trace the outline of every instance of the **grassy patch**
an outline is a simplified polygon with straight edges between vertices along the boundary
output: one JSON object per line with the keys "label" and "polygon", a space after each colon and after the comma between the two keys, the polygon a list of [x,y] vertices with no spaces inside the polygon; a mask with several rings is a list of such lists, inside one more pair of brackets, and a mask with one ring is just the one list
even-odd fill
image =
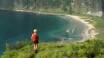
{"label": "grassy patch", "polygon": [[64,44],[54,43],[50,43],[40,42],[39,44],[38,51],[37,55],[35,52],[34,54],[33,47],[33,46],[31,42],[30,42],[23,47],[22,48],[14,49],[7,49],[4,53],[4,55],[0,58],[90,58],[95,57],[96,58],[100,57],[100,58],[104,56],[104,47],[103,43],[104,45],[104,40],[98,39],[94,39],[92,40],[88,40],[84,42],[69,43]]}

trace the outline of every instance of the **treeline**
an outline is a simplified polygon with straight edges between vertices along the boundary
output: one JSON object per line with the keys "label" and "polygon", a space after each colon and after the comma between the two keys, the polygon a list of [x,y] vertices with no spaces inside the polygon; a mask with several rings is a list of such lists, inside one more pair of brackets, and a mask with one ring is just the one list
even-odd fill
{"label": "treeline", "polygon": [[0,9],[3,9],[16,10],[14,9],[19,10],[23,10],[27,9],[35,11],[37,10],[38,11],[44,10],[48,11],[46,10],[51,11],[56,11],[56,10],[65,12],[70,13],[70,14],[74,12],[79,13],[85,13],[89,11],[95,12],[98,11],[104,11],[104,0],[0,0]]}

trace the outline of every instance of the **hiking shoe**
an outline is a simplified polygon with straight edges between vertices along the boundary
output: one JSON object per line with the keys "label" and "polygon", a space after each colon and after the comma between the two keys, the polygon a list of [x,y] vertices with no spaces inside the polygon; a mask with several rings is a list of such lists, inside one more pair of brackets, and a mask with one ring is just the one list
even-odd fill
{"label": "hiking shoe", "polygon": [[37,53],[37,50],[33,51],[36,53]]}

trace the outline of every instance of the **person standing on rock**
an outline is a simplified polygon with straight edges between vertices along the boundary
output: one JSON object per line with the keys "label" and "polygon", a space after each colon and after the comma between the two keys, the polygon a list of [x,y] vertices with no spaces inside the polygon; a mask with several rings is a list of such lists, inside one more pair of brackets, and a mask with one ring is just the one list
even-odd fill
{"label": "person standing on rock", "polygon": [[34,51],[36,53],[37,53],[37,49],[39,41],[39,37],[37,33],[37,30],[35,29],[32,31],[34,32],[31,37],[32,41],[33,41]]}

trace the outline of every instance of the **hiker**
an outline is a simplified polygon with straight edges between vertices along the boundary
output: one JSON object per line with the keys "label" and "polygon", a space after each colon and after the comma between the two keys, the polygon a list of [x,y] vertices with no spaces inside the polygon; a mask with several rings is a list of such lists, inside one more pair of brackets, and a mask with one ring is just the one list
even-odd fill
{"label": "hiker", "polygon": [[32,31],[34,32],[31,37],[32,41],[33,41],[34,51],[36,53],[37,53],[37,49],[38,45],[39,41],[38,43],[39,37],[37,33],[37,30],[35,29]]}

